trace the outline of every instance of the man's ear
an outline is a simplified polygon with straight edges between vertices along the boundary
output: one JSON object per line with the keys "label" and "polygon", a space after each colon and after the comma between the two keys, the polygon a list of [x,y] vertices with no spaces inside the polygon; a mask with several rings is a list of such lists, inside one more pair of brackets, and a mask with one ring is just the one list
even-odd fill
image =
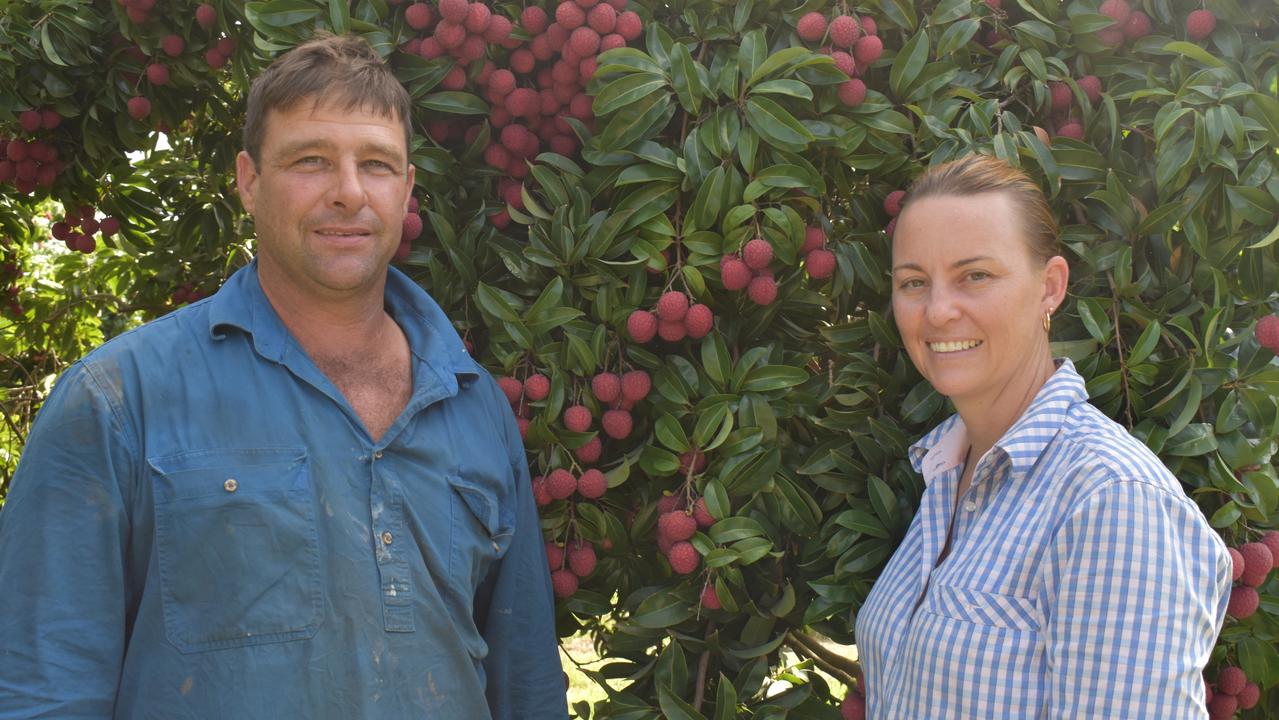
{"label": "man's ear", "polygon": [[409,205],[415,185],[415,169],[410,158],[408,166],[406,182],[406,194],[404,199],[405,211],[407,214]]}
{"label": "man's ear", "polygon": [[255,194],[258,175],[256,164],[247,151],[239,151],[236,160],[236,168],[237,190],[243,206],[248,213],[253,214],[255,207]]}

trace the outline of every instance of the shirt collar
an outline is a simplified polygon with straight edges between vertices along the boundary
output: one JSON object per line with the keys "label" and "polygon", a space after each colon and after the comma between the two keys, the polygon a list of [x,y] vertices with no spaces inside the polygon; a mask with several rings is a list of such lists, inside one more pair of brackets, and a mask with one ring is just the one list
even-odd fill
{"label": "shirt collar", "polygon": [[[1019,478],[1030,471],[1050,441],[1054,438],[1066,421],[1071,406],[1088,400],[1084,381],[1068,358],[1057,359],[1057,369],[1039,391],[1028,408],[987,454],[999,452],[1010,460],[1012,478]],[[926,483],[963,462],[967,439],[966,427],[958,414],[954,414],[927,433],[909,449],[908,456],[915,471],[922,474]]]}
{"label": "shirt collar", "polygon": [[[407,339],[411,352],[419,359],[436,368],[449,369],[456,375],[479,376],[479,367],[466,351],[461,339],[436,302],[419,286],[398,269],[391,267],[388,271],[384,297],[388,312],[396,319]],[[256,350],[266,358],[281,361],[292,339],[261,287],[255,260],[233,274],[208,301],[208,320],[210,336],[215,341],[225,340],[227,328],[238,328],[251,336]]]}

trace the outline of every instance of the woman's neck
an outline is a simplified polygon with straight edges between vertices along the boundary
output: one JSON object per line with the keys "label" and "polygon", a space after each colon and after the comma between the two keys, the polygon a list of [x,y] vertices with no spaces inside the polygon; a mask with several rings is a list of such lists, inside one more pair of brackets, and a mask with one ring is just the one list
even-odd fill
{"label": "woman's neck", "polygon": [[952,398],[957,411],[963,420],[971,447],[971,461],[977,461],[1016,423],[1029,407],[1039,391],[1057,369],[1051,355],[1046,354],[1041,361],[1027,364],[1024,371],[1019,373],[993,396],[977,398]]}

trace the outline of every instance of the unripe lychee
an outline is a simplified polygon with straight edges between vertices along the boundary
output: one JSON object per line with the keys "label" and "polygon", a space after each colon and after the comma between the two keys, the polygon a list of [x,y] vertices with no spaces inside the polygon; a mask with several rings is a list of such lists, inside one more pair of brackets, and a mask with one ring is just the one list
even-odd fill
{"label": "unripe lychee", "polygon": [[1232,581],[1237,581],[1243,575],[1245,568],[1245,562],[1241,553],[1235,548],[1228,548],[1228,552],[1232,563]]}
{"label": "unripe lychee", "polygon": [[633,11],[628,10],[619,14],[615,26],[615,31],[622,36],[625,40],[629,42],[639,38],[643,31],[643,24],[638,14]]}
{"label": "unripe lychee", "polygon": [[701,339],[709,333],[713,326],[714,316],[709,307],[704,304],[699,303],[691,306],[688,310],[683,321],[689,337],[693,339]]}
{"label": "unripe lychee", "polygon": [[577,591],[579,583],[578,578],[571,570],[565,569],[561,569],[551,573],[551,580],[555,596],[562,599],[570,597]]}
{"label": "unripe lychee", "polygon": [[573,452],[581,463],[594,463],[598,461],[602,454],[602,441],[598,436],[594,436],[589,441]]}
{"label": "unripe lychee", "polygon": [[180,36],[171,34],[164,37],[161,42],[161,48],[165,54],[175,57],[181,54],[185,48],[185,40]]}
{"label": "unripe lychee", "polygon": [[1143,11],[1138,10],[1133,12],[1122,27],[1123,36],[1130,41],[1138,40],[1146,36],[1151,32],[1152,26],[1150,18]]}
{"label": "unripe lychee", "polygon": [[527,398],[532,401],[540,401],[546,398],[549,394],[551,384],[549,379],[545,374],[536,373],[527,377],[524,382],[524,389]]}
{"label": "unripe lychee", "polygon": [[604,495],[607,489],[607,480],[603,473],[598,469],[592,468],[587,470],[578,478],[577,485],[577,492],[582,496],[589,499],[596,499]]}
{"label": "unripe lychee", "polygon": [[630,411],[619,409],[610,409],[605,412],[601,420],[601,426],[605,434],[614,439],[624,439],[630,435],[633,427],[633,419]]}
{"label": "unripe lychee", "polygon": [[776,299],[777,293],[777,287],[775,279],[770,276],[757,276],[751,280],[748,286],[747,291],[749,298],[758,305],[765,306],[769,305]]}
{"label": "unripe lychee", "polygon": [[577,489],[577,481],[567,469],[562,468],[558,468],[551,471],[546,477],[547,490],[553,499],[565,499],[572,495]]}
{"label": "unripe lychee", "polygon": [[1264,582],[1274,564],[1274,558],[1268,547],[1262,543],[1254,542],[1244,544],[1238,548],[1244,560],[1244,572],[1240,579],[1243,584],[1252,587],[1258,587]]}
{"label": "unripe lychee", "polygon": [[1255,588],[1242,585],[1238,585],[1232,588],[1226,614],[1236,619],[1246,619],[1256,612],[1259,605],[1259,594]]}
{"label": "unripe lychee", "polygon": [[415,3],[406,7],[405,14],[405,21],[412,28],[416,30],[424,30],[428,28],[434,20],[433,10],[425,3]]}
{"label": "unripe lychee", "polygon": [[715,586],[711,583],[707,583],[700,596],[700,602],[703,607],[710,610],[718,610],[722,608],[720,601],[716,593]]}
{"label": "unripe lychee", "polygon": [[440,14],[445,20],[459,25],[465,21],[469,12],[469,7],[470,3],[466,0],[439,0],[438,6]]}
{"label": "unripe lychee", "polygon": [[217,21],[217,13],[214,7],[207,3],[202,3],[196,9],[194,15],[197,22],[201,27],[207,30],[213,27]]}
{"label": "unripe lychee", "polygon": [[695,571],[700,563],[700,557],[695,548],[689,542],[676,542],[671,548],[668,554],[668,558],[672,568],[677,574],[686,575]]}
{"label": "unripe lychee", "polygon": [[520,381],[512,377],[505,376],[497,379],[497,384],[510,404],[514,405],[518,403],[523,393],[523,386]]}
{"label": "unripe lychee", "polygon": [[555,13],[556,22],[561,26],[570,31],[582,26],[585,22],[586,16],[582,8],[570,0],[565,0],[557,6]]}
{"label": "unripe lychee", "polygon": [[142,120],[150,114],[151,110],[151,102],[147,98],[140,96],[131,97],[127,102],[127,110],[130,116],[136,120]]}
{"label": "unripe lychee", "polygon": [[678,321],[683,319],[687,312],[689,307],[688,297],[680,291],[671,290],[663,294],[657,304],[657,313],[660,319],[671,321]]}
{"label": "unripe lychee", "polygon": [[847,15],[840,15],[832,20],[829,27],[831,41],[834,46],[846,49],[852,47],[861,34],[861,30],[855,18]]}
{"label": "unripe lychee", "polygon": [[866,68],[877,60],[882,55],[883,49],[883,43],[877,36],[871,35],[865,35],[856,41],[853,48],[853,54],[857,67],[862,68]]}
{"label": "unripe lychee", "polygon": [[544,545],[549,568],[553,572],[563,568],[565,559],[565,554],[563,546],[553,542],[548,541]]}
{"label": "unripe lychee", "polygon": [[1094,75],[1086,75],[1078,79],[1077,83],[1080,88],[1088,98],[1091,103],[1095,104],[1100,100],[1102,91],[1102,85],[1100,79]]}
{"label": "unripe lychee", "polygon": [[1238,695],[1244,688],[1249,679],[1241,668],[1234,666],[1226,666],[1219,671],[1216,684],[1219,692],[1231,695]]}
{"label": "unripe lychee", "polygon": [[746,265],[753,270],[763,270],[773,261],[773,248],[765,239],[757,237],[747,242],[743,249],[743,258]]}
{"label": "unripe lychee", "polygon": [[848,107],[855,107],[864,102],[867,92],[867,88],[864,82],[858,78],[852,78],[838,85],[837,91],[837,95],[842,104]]}
{"label": "unripe lychee", "polygon": [[648,372],[641,370],[633,370],[624,373],[621,379],[621,394],[623,398],[632,402],[637,402],[647,397],[652,387],[652,382]]}
{"label": "unripe lychee", "polygon": [[1255,335],[1259,344],[1269,350],[1273,353],[1279,355],[1279,315],[1272,314],[1259,319],[1256,324],[1255,331]]}
{"label": "unripe lychee", "polygon": [[1069,112],[1071,108],[1073,100],[1073,95],[1071,89],[1067,83],[1059,81],[1054,81],[1049,83],[1050,100],[1050,109],[1053,113],[1062,114]]}
{"label": "unripe lychee", "polygon": [[1216,22],[1216,17],[1212,12],[1206,9],[1198,9],[1188,14],[1186,21],[1187,36],[1192,40],[1196,41],[1201,40],[1207,37],[1215,30]]}
{"label": "unripe lychee", "polygon": [[568,407],[563,414],[563,423],[566,429],[575,432],[586,432],[591,426],[592,416],[588,408],[579,404]]}
{"label": "unripe lychee", "polygon": [[801,39],[807,42],[817,42],[822,38],[826,30],[826,21],[824,15],[819,12],[809,12],[800,18],[797,24],[797,33]]}
{"label": "unripe lychee", "polygon": [[401,240],[409,242],[415,240],[420,236],[423,229],[423,223],[420,215],[412,213],[406,213],[402,221],[402,227]]}
{"label": "unripe lychee", "polygon": [[569,566],[572,572],[580,578],[589,576],[596,568],[597,558],[594,548],[590,543],[578,541],[570,545],[567,556]]}
{"label": "unripe lychee", "polygon": [[1104,0],[1099,7],[1099,13],[1111,18],[1121,26],[1128,20],[1133,10],[1127,0]]}
{"label": "unripe lychee", "polygon": [[646,343],[650,341],[656,336],[658,323],[657,318],[653,313],[645,310],[634,310],[627,319],[627,331],[632,340],[639,343]]}
{"label": "unripe lychee", "polygon": [[620,395],[621,389],[621,379],[616,374],[608,372],[601,372],[593,377],[591,383],[592,394],[602,403],[612,403]]}
{"label": "unripe lychee", "polygon": [[721,263],[721,282],[727,290],[736,291],[746,288],[752,277],[752,272],[745,262],[734,257],[726,256],[728,258]]}
{"label": "unripe lychee", "polygon": [[812,279],[826,279],[832,275],[836,266],[836,258],[833,252],[823,248],[810,251],[805,257],[805,268]]}

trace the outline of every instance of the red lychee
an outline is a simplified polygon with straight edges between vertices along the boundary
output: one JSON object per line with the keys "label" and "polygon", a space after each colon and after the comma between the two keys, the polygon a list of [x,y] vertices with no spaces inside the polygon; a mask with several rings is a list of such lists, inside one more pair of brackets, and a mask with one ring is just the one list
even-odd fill
{"label": "red lychee", "polygon": [[743,249],[743,257],[746,265],[753,270],[763,270],[773,261],[773,248],[765,239],[757,237],[747,242]]}
{"label": "red lychee", "polygon": [[570,597],[577,591],[579,583],[578,578],[571,570],[565,569],[561,569],[551,573],[551,580],[555,596],[562,599]]}
{"label": "red lychee", "polygon": [[602,441],[598,436],[594,436],[582,446],[573,452],[581,463],[594,463],[598,461],[602,454]]}
{"label": "red lychee", "polygon": [[194,16],[198,24],[206,30],[211,28],[217,23],[217,13],[214,7],[207,3],[202,3],[196,8]]}
{"label": "red lychee", "polygon": [[752,273],[749,267],[742,260],[726,255],[721,265],[721,282],[727,290],[736,291],[746,288],[752,277]]}
{"label": "red lychee", "polygon": [[545,10],[539,6],[535,5],[530,5],[521,12],[520,19],[520,25],[531,35],[535,36],[544,32],[547,28],[549,19]]}
{"label": "red lychee", "polygon": [[842,720],[865,720],[866,714],[866,706],[865,699],[856,692],[850,691],[844,698],[840,706],[840,711]]}
{"label": "red lychee", "polygon": [[512,377],[505,376],[497,379],[497,384],[510,404],[514,405],[519,402],[523,392],[523,386],[520,381]]}
{"label": "red lychee", "polygon": [[846,15],[840,15],[832,20],[829,27],[831,41],[834,46],[846,49],[852,47],[861,34],[861,29],[854,17]]}
{"label": "red lychee", "polygon": [[1077,83],[1080,88],[1088,98],[1091,103],[1095,104],[1100,101],[1102,90],[1102,84],[1099,78],[1094,75],[1086,75],[1078,79]]}
{"label": "red lychee", "polygon": [[1260,698],[1260,691],[1259,686],[1252,682],[1248,682],[1236,697],[1237,697],[1239,709],[1244,710],[1248,710],[1254,707],[1258,702]]}
{"label": "red lychee", "polygon": [[557,499],[565,499],[572,495],[577,489],[577,481],[567,469],[562,468],[558,468],[551,471],[546,478],[547,489],[552,498]]}
{"label": "red lychee", "polygon": [[1269,350],[1273,353],[1279,355],[1279,315],[1272,314],[1259,319],[1256,324],[1255,331],[1255,335],[1259,344]]}
{"label": "red lychee", "polygon": [[1072,119],[1058,127],[1056,135],[1082,141],[1084,137],[1084,129],[1082,124],[1078,120]]}
{"label": "red lychee", "polygon": [[664,514],[675,510],[681,507],[682,495],[676,495],[664,494],[658,500],[656,504],[656,510],[659,517]]}
{"label": "red lychee", "polygon": [[1070,87],[1067,83],[1059,81],[1054,81],[1049,83],[1050,101],[1050,109],[1053,113],[1062,114],[1067,113],[1071,108],[1073,100],[1073,94]]}
{"label": "red lychee", "polygon": [[459,47],[466,39],[467,33],[464,27],[460,24],[445,20],[438,23],[435,27],[433,32],[433,36],[440,46],[446,49],[451,49]]}
{"label": "red lychee", "polygon": [[684,318],[689,308],[688,297],[680,291],[671,290],[663,294],[657,304],[657,313],[660,319],[671,321],[678,321]]}
{"label": "red lychee", "polygon": [[1235,696],[1222,693],[1217,693],[1208,704],[1208,712],[1210,720],[1227,720],[1233,717],[1238,708],[1238,700]]}
{"label": "red lychee", "polygon": [[142,120],[150,114],[151,110],[151,103],[149,99],[141,96],[136,96],[131,98],[127,102],[127,110],[130,116],[136,120]]}
{"label": "red lychee", "polygon": [[1126,23],[1132,13],[1132,9],[1127,0],[1105,0],[1100,4],[1099,13],[1113,19],[1117,24],[1121,26]]}
{"label": "red lychee", "polygon": [[857,67],[862,68],[866,68],[879,59],[883,51],[883,43],[876,35],[865,35],[856,41],[853,48],[853,54]]}
{"label": "red lychee", "polygon": [[604,495],[607,489],[607,480],[603,473],[598,469],[592,468],[587,470],[578,478],[577,487],[577,492],[582,496],[589,499],[596,499]]}
{"label": "red lychee", "polygon": [[545,542],[545,550],[549,568],[552,572],[563,568],[565,559],[564,547],[554,542]]}
{"label": "red lychee", "polygon": [[465,21],[468,15],[470,3],[466,0],[440,0],[438,4],[440,14],[445,20],[459,25]]}
{"label": "red lychee", "polygon": [[633,427],[633,419],[630,411],[619,409],[609,409],[602,415],[601,426],[605,434],[614,439],[624,439],[630,435]]}
{"label": "red lychee", "polygon": [[625,47],[627,42],[625,38],[620,34],[615,32],[603,36],[601,40],[600,52],[601,54],[610,50]]}
{"label": "red lychee", "polygon": [[512,92],[515,88],[516,80],[514,74],[508,69],[502,68],[494,71],[488,81],[488,87],[490,91],[499,97],[504,97]]}
{"label": "red lychee", "polygon": [[629,316],[627,322],[627,331],[633,341],[640,343],[647,343],[655,337],[657,332],[657,317],[651,312],[644,310],[635,310]]}
{"label": "red lychee", "polygon": [[540,97],[536,90],[529,88],[515,88],[505,99],[506,110],[516,117],[530,117],[537,114],[540,109]]}
{"label": "red lychee", "polygon": [[698,523],[693,517],[682,510],[673,510],[660,515],[658,522],[658,533],[674,541],[682,541],[691,538],[697,529]]}
{"label": "red lychee", "polygon": [[[714,524],[716,520],[708,511],[704,497],[699,497],[693,506],[693,517],[700,528],[705,529],[710,527]],[[702,464],[705,465],[704,455],[702,455]]]}
{"label": "red lychee", "polygon": [[527,398],[532,401],[540,401],[544,399],[549,395],[550,387],[550,380],[545,374],[536,373],[527,377],[524,382],[524,389]]}
{"label": "red lychee", "polygon": [[586,432],[591,426],[592,416],[588,408],[580,404],[568,407],[563,414],[563,423],[565,428],[573,432]]}
{"label": "red lychee", "polygon": [[813,250],[821,248],[825,246],[826,237],[824,231],[821,227],[813,226],[807,226],[805,229],[805,239],[799,251],[801,255],[806,255]]}
{"label": "red lychee", "polygon": [[1241,668],[1234,666],[1226,666],[1219,671],[1216,684],[1219,692],[1230,695],[1238,695],[1244,688],[1249,679]]}
{"label": "red lychee", "polygon": [[1243,575],[1245,568],[1245,562],[1241,553],[1235,548],[1228,548],[1228,552],[1232,563],[1232,581],[1237,581]]}
{"label": "red lychee", "polygon": [[877,22],[871,17],[862,17],[858,19],[863,35],[877,35]]}
{"label": "red lychee", "polygon": [[484,33],[484,39],[490,43],[501,43],[507,40],[510,36],[514,24],[507,18],[501,15],[492,15],[491,19]]}
{"label": "red lychee", "polygon": [[19,113],[19,124],[24,131],[28,133],[33,133],[41,128],[42,125],[40,112],[35,109],[30,109]]}
{"label": "red lychee", "polygon": [[652,382],[648,372],[641,370],[633,370],[624,373],[621,379],[621,394],[623,398],[632,402],[637,402],[647,397],[652,387]]}
{"label": "red lychee", "polygon": [[615,28],[616,33],[620,34],[627,42],[629,42],[639,38],[643,31],[643,26],[642,21],[637,13],[628,10],[619,14],[616,21]]}
{"label": "red lychee", "polygon": [[170,74],[167,67],[159,63],[155,63],[147,66],[146,73],[149,82],[154,85],[161,86],[165,85],[169,82]]}
{"label": "red lychee", "polygon": [[836,257],[832,251],[822,248],[810,251],[805,257],[805,268],[812,279],[826,279],[832,275],[836,266]]}
{"label": "red lychee", "polygon": [[1187,36],[1192,40],[1196,41],[1201,40],[1207,37],[1215,30],[1216,22],[1216,17],[1212,12],[1206,9],[1198,9],[1188,14],[1186,21]]}
{"label": "red lychee", "polygon": [[402,229],[401,240],[409,242],[415,240],[420,236],[423,229],[423,223],[420,215],[412,213],[407,213],[402,220]]}
{"label": "red lychee", "polygon": [[617,18],[617,10],[605,3],[597,5],[590,10],[587,14],[587,25],[594,30],[601,36],[611,33],[615,29]]}
{"label": "red lychee", "polygon": [[691,306],[688,310],[683,320],[688,336],[693,339],[701,339],[709,333],[713,326],[713,313],[707,305],[698,303]]}
{"label": "red lychee", "polygon": [[1146,36],[1151,32],[1152,24],[1148,15],[1141,11],[1134,11],[1126,22],[1122,25],[1122,33],[1125,38],[1131,41],[1137,40]]}
{"label": "red lychee", "polygon": [[797,33],[801,39],[808,43],[820,41],[826,31],[826,21],[824,15],[819,12],[809,12],[800,18],[797,24]]}
{"label": "red lychee", "polygon": [[891,192],[886,195],[883,201],[883,207],[886,213],[891,217],[896,217],[900,214],[902,207],[902,203],[906,194],[905,190],[899,189]]}
{"label": "red lychee", "polygon": [[555,13],[556,22],[561,26],[570,31],[582,26],[585,23],[586,15],[582,8],[570,0],[565,0],[557,6]]}
{"label": "red lychee", "polygon": [[1227,610],[1228,615],[1237,619],[1246,619],[1256,612],[1259,605],[1259,594],[1255,588],[1242,585],[1238,585],[1232,588]]}
{"label": "red lychee", "polygon": [[1246,586],[1257,587],[1264,582],[1274,564],[1274,558],[1267,545],[1257,542],[1243,544],[1238,549],[1244,560],[1244,572],[1239,581]]}
{"label": "red lychee", "polygon": [[569,46],[576,55],[583,57],[593,55],[598,51],[600,44],[600,34],[589,27],[584,26],[573,29],[568,42]]}
{"label": "red lychee", "polygon": [[851,78],[856,74],[856,67],[854,59],[850,53],[840,50],[832,52],[831,57],[836,67],[848,77]]}
{"label": "red lychee", "polygon": [[569,566],[572,572],[580,578],[588,576],[596,569],[597,558],[594,548],[590,543],[578,541],[570,545],[567,557]]}
{"label": "red lychee", "polygon": [[722,608],[720,601],[716,593],[715,586],[711,583],[707,583],[700,596],[700,602],[703,607],[710,610],[718,610]]}
{"label": "red lychee", "polygon": [[747,290],[748,295],[752,301],[759,305],[764,306],[770,305],[776,299],[777,293],[777,287],[775,279],[770,276],[757,276],[751,280]]}
{"label": "red lychee", "polygon": [[463,89],[466,84],[466,74],[463,65],[454,65],[445,75],[440,82],[441,88],[445,90],[456,91]]}
{"label": "red lychee", "polygon": [[842,104],[848,107],[855,107],[864,102],[867,92],[867,88],[864,82],[858,78],[852,78],[840,84],[837,89],[837,95]]}
{"label": "red lychee", "polygon": [[50,109],[41,110],[41,115],[42,127],[45,129],[54,129],[60,125],[62,117],[57,111]]}
{"label": "red lychee", "polygon": [[1279,531],[1272,530],[1263,534],[1259,541],[1270,549],[1276,567],[1279,567]]}
{"label": "red lychee", "polygon": [[430,6],[425,3],[415,3],[408,6],[405,11],[405,21],[412,28],[416,30],[424,30],[430,27],[434,20],[434,15]]}
{"label": "red lychee", "polygon": [[612,403],[619,395],[621,391],[621,379],[616,374],[608,372],[601,372],[593,377],[591,383],[592,394],[602,403]]}
{"label": "red lychee", "polygon": [[185,40],[180,36],[171,34],[164,37],[161,42],[161,48],[164,53],[172,57],[179,56],[185,48]]}
{"label": "red lychee", "polygon": [[492,14],[489,8],[481,2],[473,2],[467,8],[467,13],[462,22],[464,26],[470,33],[481,34],[487,31],[492,17]]}
{"label": "red lychee", "polygon": [[668,556],[672,569],[679,574],[686,575],[695,571],[700,563],[700,557],[695,548],[689,542],[676,542],[670,549]]}

